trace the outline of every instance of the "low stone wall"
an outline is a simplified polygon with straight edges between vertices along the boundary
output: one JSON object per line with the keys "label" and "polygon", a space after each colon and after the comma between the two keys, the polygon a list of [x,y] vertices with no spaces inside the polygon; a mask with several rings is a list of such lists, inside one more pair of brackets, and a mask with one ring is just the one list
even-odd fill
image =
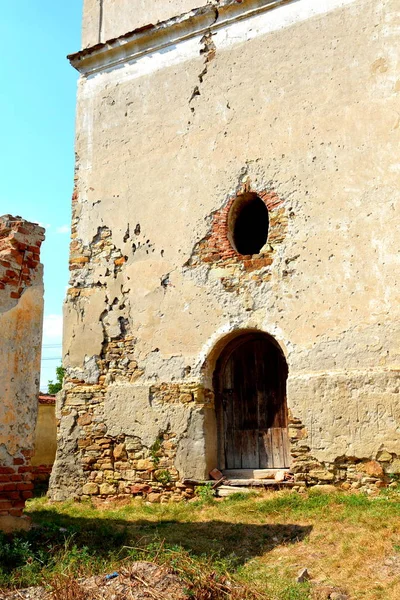
{"label": "low stone wall", "polygon": [[293,461],[291,470],[294,475],[295,484],[300,487],[333,484],[339,486],[344,490],[357,489],[364,491],[369,491],[385,487],[398,480],[400,476],[400,458],[395,454],[382,449],[374,460],[369,457],[354,457],[344,456],[338,457],[332,462],[321,462],[312,456],[308,442],[308,433],[301,421],[290,415],[289,424],[289,434],[291,445],[291,453]]}
{"label": "low stone wall", "polygon": [[[105,379],[100,375],[101,384],[95,385],[66,381],[63,392],[58,396],[57,416],[62,415],[59,428],[57,456],[50,481],[50,497],[55,500],[62,500],[72,497],[79,498],[141,495],[153,502],[176,501],[194,496],[194,484],[182,483],[178,467],[182,457],[188,450],[186,445],[193,442],[189,431],[190,422],[203,421],[205,411],[213,407],[213,394],[197,384],[159,384],[146,389],[128,385],[111,386],[115,396],[110,397],[110,391],[104,383]],[[148,412],[145,421],[141,423],[141,393],[150,399],[154,413]],[[112,423],[114,412],[119,413],[121,431],[116,431]],[[124,416],[122,411],[131,409],[136,412],[136,421]],[[196,452],[192,451],[192,460],[196,462]],[[133,400],[124,410],[123,404]],[[135,390],[138,397],[135,404]]]}
{"label": "low stone wall", "polygon": [[[95,497],[104,499],[140,496],[151,502],[173,502],[193,498],[197,484],[188,477],[182,477],[181,462],[185,461],[185,469],[189,460],[185,453],[185,443],[193,461],[200,460],[196,432],[189,431],[191,418],[204,418],[204,410],[213,411],[213,392],[194,383],[162,383],[145,388],[128,385],[104,385],[105,378],[100,374],[101,384],[87,384],[83,381],[67,381],[64,390],[59,396],[58,414],[62,416],[59,434],[58,458],[52,476],[50,495],[53,500],[64,500],[72,497],[84,499]],[[377,490],[391,483],[400,471],[400,461],[397,456],[386,451],[380,452],[376,460],[366,457],[338,457],[332,462],[321,462],[313,457],[310,450],[307,431],[303,424],[289,412],[289,435],[291,446],[293,485],[298,488],[319,485],[334,484],[344,489]],[[142,399],[138,392],[140,388],[146,404],[149,400],[155,417],[149,408],[145,414],[146,420],[142,422]],[[116,426],[116,415],[120,416],[119,430]],[[208,479],[205,472],[202,479]],[[203,430],[200,435],[206,438]]]}
{"label": "low stone wall", "polygon": [[32,496],[32,475],[30,463],[33,451],[37,411],[37,399],[39,382],[43,307],[43,270],[40,261],[40,249],[44,236],[44,229],[20,218],[7,215],[0,217],[0,328],[2,333],[0,344],[0,529],[7,531],[30,526],[28,520],[22,516],[25,500]]}

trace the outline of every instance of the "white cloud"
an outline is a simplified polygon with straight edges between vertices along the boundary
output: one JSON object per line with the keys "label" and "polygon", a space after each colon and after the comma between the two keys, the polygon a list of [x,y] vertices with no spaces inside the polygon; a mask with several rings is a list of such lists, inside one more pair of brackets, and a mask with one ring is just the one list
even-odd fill
{"label": "white cloud", "polygon": [[40,222],[38,222],[38,224],[39,226],[45,228],[43,229],[47,230],[51,228],[51,224]]}
{"label": "white cloud", "polygon": [[51,342],[55,344],[58,340],[61,344],[62,336],[62,328],[63,322],[62,315],[56,314],[50,314],[44,316],[43,329],[43,343]]}
{"label": "white cloud", "polygon": [[61,234],[66,234],[70,232],[70,226],[66,224],[56,228],[56,233]]}

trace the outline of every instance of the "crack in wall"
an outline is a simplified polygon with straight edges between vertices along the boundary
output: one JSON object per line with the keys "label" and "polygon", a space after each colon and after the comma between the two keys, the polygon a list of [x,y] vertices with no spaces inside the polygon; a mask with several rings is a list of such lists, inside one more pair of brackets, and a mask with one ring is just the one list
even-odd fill
{"label": "crack in wall", "polygon": [[[200,84],[203,84],[204,78],[208,71],[208,66],[211,61],[215,58],[216,54],[216,47],[212,37],[211,29],[208,32],[204,34],[200,41],[203,45],[200,51],[200,55],[205,57],[204,66],[198,77]],[[191,96],[189,100],[189,105],[196,97],[201,95],[200,86],[196,85],[193,90]],[[215,17],[213,24],[218,20],[219,14],[218,7],[214,5]],[[195,108],[192,105],[190,108],[193,114],[195,112]]]}

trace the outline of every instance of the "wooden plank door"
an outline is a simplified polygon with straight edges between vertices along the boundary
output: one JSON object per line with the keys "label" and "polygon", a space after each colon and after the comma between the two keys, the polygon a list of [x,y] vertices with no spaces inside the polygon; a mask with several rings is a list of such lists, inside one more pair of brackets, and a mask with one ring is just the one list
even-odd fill
{"label": "wooden plank door", "polygon": [[280,351],[268,338],[254,335],[235,342],[233,348],[227,348],[227,355],[221,363],[218,386],[222,406],[218,414],[223,422],[219,424],[219,430],[223,437],[223,443],[219,445],[223,449],[224,469],[247,469],[284,468],[289,466],[287,431],[286,386],[286,362]]}

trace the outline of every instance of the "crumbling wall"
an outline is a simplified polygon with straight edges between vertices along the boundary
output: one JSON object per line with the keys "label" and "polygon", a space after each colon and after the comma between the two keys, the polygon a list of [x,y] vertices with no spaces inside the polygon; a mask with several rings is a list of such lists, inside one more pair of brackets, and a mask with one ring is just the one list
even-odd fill
{"label": "crumbling wall", "polygon": [[[82,73],[78,91],[76,187],[74,193],[70,263],[71,283],[65,306],[64,356],[67,375],[57,411],[60,419],[58,454],[52,478],[52,497],[138,493],[141,488],[164,498],[190,493],[181,479],[206,476],[209,467],[217,464],[211,357],[229,335],[248,329],[267,332],[276,339],[286,355],[293,466],[298,484],[335,480],[363,485],[375,480],[363,471],[371,461],[379,461],[383,473],[396,475],[400,453],[399,376],[400,321],[398,236],[394,225],[399,216],[399,97],[396,0],[338,0],[277,3],[243,0],[212,12],[204,32],[204,12],[168,32],[152,29],[72,58]],[[236,195],[251,192],[265,201],[270,219],[268,243],[257,256],[237,256],[227,237],[229,210]]]}
{"label": "crumbling wall", "polygon": [[43,270],[40,260],[40,249],[44,236],[44,229],[20,218],[5,214],[0,219],[0,398],[0,529],[8,530],[27,527],[28,521],[22,515],[25,500],[32,495],[31,469],[30,460],[33,453],[39,386],[43,308]]}

